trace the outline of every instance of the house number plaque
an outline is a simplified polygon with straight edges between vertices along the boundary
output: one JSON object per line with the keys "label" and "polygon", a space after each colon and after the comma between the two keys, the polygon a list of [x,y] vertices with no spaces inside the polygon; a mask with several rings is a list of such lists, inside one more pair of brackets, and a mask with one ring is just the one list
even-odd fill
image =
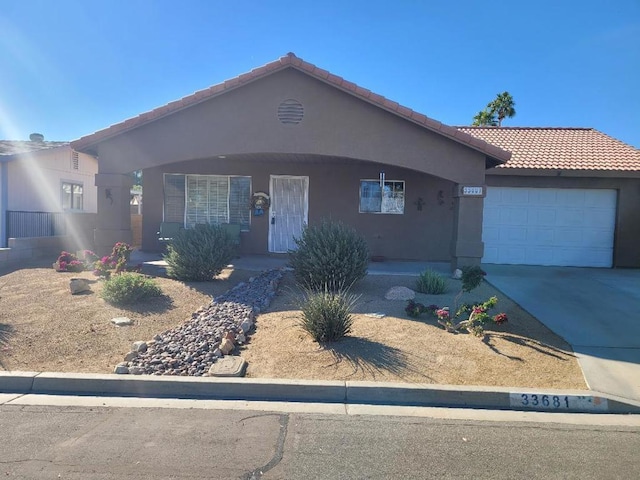
{"label": "house number plaque", "polygon": [[462,194],[465,196],[482,196],[483,194],[483,187],[481,186],[464,186],[462,189]]}

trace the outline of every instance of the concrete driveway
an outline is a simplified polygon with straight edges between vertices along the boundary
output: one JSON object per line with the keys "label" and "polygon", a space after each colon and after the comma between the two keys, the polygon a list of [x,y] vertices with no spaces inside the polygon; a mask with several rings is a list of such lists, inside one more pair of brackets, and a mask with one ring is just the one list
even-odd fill
{"label": "concrete driveway", "polygon": [[640,269],[606,269],[501,265],[482,265],[487,274],[486,280],[504,293],[556,333],[564,338],[572,347],[578,358],[590,389],[640,401]]}

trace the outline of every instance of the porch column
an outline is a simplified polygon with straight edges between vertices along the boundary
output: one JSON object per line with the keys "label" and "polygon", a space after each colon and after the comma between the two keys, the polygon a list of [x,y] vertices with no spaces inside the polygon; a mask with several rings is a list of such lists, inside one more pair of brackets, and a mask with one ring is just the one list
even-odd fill
{"label": "porch column", "polygon": [[457,184],[454,191],[454,228],[451,247],[451,265],[453,270],[467,266],[473,266],[480,265],[484,250],[484,245],[482,241],[483,211],[484,196],[486,195],[486,185],[463,185]]}
{"label": "porch column", "polygon": [[94,231],[94,243],[97,255],[104,255],[110,253],[114,244],[118,242],[125,242],[131,244],[133,237],[131,228],[130,205],[130,190],[134,180],[130,175],[98,173],[95,177],[95,184],[98,188],[97,217],[96,227]]}

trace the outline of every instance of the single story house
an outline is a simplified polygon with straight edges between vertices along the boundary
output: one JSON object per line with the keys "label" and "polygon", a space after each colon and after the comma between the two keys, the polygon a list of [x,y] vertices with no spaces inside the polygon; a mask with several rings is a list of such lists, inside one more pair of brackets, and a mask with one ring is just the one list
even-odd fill
{"label": "single story house", "polygon": [[98,160],[93,156],[73,150],[68,142],[45,141],[41,134],[32,134],[29,141],[18,141],[0,140],[0,247],[6,247],[10,238],[36,237],[66,234],[66,224],[65,217],[69,214],[97,214],[97,189],[95,185],[95,176],[98,172]]}
{"label": "single story house", "polygon": [[[178,223],[188,228],[197,223],[233,223],[241,226],[241,254],[281,254],[292,248],[304,225],[330,218],[354,226],[368,242],[372,255],[393,259],[436,261],[450,261],[453,267],[476,264],[483,260],[507,263],[520,257],[504,255],[496,250],[516,248],[516,234],[499,223],[505,203],[520,201],[517,193],[499,189],[510,187],[528,189],[526,195],[540,195],[536,188],[563,190],[612,190],[615,194],[615,221],[610,260],[598,266],[640,266],[637,249],[640,232],[632,219],[640,200],[640,159],[636,149],[622,145],[619,150],[629,150],[629,169],[623,171],[558,168],[555,156],[552,170],[520,155],[528,146],[526,141],[502,139],[501,134],[518,130],[458,128],[442,124],[289,54],[274,62],[72,142],[74,150],[98,157],[98,227],[95,232],[96,248],[104,252],[117,241],[131,241],[130,204],[131,171],[142,169],[145,198],[142,239],[142,250],[156,251],[161,248],[156,233],[162,223]],[[580,263],[576,256],[552,257],[537,254],[526,256],[524,260]],[[571,214],[573,203],[561,204],[562,219]],[[483,216],[486,195],[488,204],[501,197]],[[587,195],[586,207],[601,199]],[[554,240],[547,238],[546,246],[555,249]],[[537,212],[544,215],[543,202]],[[493,226],[483,231],[483,223]],[[499,240],[506,234],[507,244]]]}

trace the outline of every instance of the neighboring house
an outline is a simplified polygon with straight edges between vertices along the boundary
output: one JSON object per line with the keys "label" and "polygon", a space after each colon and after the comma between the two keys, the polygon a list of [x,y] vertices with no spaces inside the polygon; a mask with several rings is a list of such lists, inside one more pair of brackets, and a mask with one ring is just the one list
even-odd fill
{"label": "neighboring house", "polygon": [[[496,186],[616,189],[618,215],[614,256],[616,266],[639,266],[640,260],[634,256],[640,235],[627,213],[637,206],[640,183],[640,161],[635,159],[618,183],[584,176],[568,184],[547,175],[545,168],[518,170],[501,179],[499,173],[510,170],[510,146],[479,138],[480,130],[449,127],[288,54],[272,63],[72,142],[73,149],[99,157],[97,247],[105,252],[117,241],[131,241],[130,198],[131,172],[142,168],[145,199],[141,248],[152,251],[161,249],[156,233],[163,222],[176,222],[188,227],[200,222],[240,224],[242,254],[287,253],[305,224],[316,224],[326,217],[353,225],[367,241],[373,255],[391,259],[450,261],[453,267],[480,263],[487,251],[487,261],[501,261],[501,257],[483,244],[483,206],[488,184],[493,198]],[[608,171],[594,173],[595,177],[612,177]],[[270,204],[257,208],[267,195]]]}
{"label": "neighboring house", "polygon": [[30,141],[0,141],[0,240],[3,248],[7,246],[7,239],[11,237],[34,237],[66,234],[65,214],[97,213],[97,189],[95,185],[95,176],[98,170],[97,158],[73,150],[68,142],[56,142],[44,141],[40,135],[33,134]]}

